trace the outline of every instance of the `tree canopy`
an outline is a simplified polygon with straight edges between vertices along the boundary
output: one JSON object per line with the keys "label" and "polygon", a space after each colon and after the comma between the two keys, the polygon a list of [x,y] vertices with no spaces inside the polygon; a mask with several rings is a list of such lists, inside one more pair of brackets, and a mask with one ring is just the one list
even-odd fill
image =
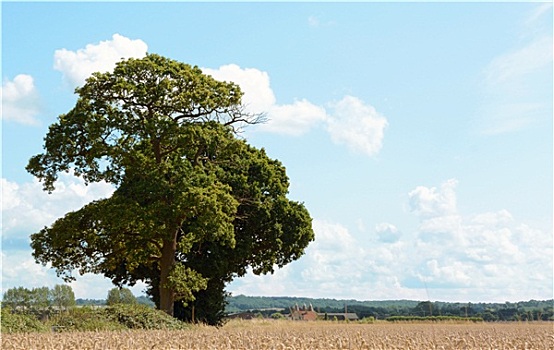
{"label": "tree canopy", "polygon": [[106,301],[106,305],[111,306],[109,305],[124,304],[137,304],[137,299],[132,293],[130,289],[126,288],[116,288],[109,289]]}
{"label": "tree canopy", "polygon": [[198,68],[149,53],[144,59],[131,59],[119,62],[113,72],[93,74],[76,92],[79,96],[74,108],[51,125],[45,139],[45,152],[30,158],[27,170],[44,182],[44,190],[53,191],[59,172],[72,171],[89,183],[104,180],[117,188],[111,197],[95,201],[74,212],[69,213],[31,237],[34,258],[42,264],[51,263],[59,275],[68,280],[74,279],[72,272],[104,274],[119,286],[145,280],[160,308],[172,315],[175,301],[192,302],[200,291],[217,287],[222,294],[222,287],[234,277],[244,275],[250,266],[255,273],[268,273],[300,257],[313,237],[310,215],[303,204],[287,199],[288,181],[283,164],[266,156],[265,150],[253,148],[234,133],[242,124],[259,122],[261,116],[246,114],[242,105],[240,88],[232,83],[216,81]]}

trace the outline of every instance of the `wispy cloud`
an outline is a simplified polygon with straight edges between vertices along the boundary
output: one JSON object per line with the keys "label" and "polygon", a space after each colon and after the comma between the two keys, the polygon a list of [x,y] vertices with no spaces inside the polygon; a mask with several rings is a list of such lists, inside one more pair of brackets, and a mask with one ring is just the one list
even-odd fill
{"label": "wispy cloud", "polygon": [[484,102],[479,111],[481,121],[480,126],[482,132],[486,134],[500,134],[520,130],[535,122],[551,118],[552,96],[544,91],[552,91],[553,38],[551,25],[543,25],[544,20],[551,20],[552,4],[541,4],[523,21],[521,44],[508,52],[501,53],[490,62],[484,71],[482,83],[482,94]]}
{"label": "wispy cloud", "polygon": [[515,50],[501,55],[495,58],[486,69],[486,84],[491,89],[495,89],[500,88],[504,90],[520,90],[521,86],[530,75],[547,67],[552,63],[553,54],[552,45],[552,36],[542,36],[529,42],[524,46]]}
{"label": "wispy cloud", "polygon": [[54,68],[62,73],[64,78],[72,87],[81,86],[90,75],[95,72],[106,72],[112,70],[117,62],[123,59],[132,58],[140,58],[145,56],[147,51],[147,47],[146,43],[139,39],[133,40],[118,34],[114,34],[111,40],[102,41],[97,44],[88,44],[85,48],[74,51],[65,49],[56,50],[54,56]]}
{"label": "wispy cloud", "polygon": [[542,4],[538,5],[525,17],[523,21],[523,25],[529,27],[533,27],[537,25],[537,23],[541,21],[544,17],[551,16],[553,5],[550,1]]}
{"label": "wispy cloud", "polygon": [[12,80],[6,80],[2,85],[0,92],[2,99],[2,104],[1,119],[5,121],[12,121],[23,124],[30,125],[38,125],[39,121],[36,117],[40,112],[40,101],[38,92],[35,86],[33,77],[26,74],[19,74]]}

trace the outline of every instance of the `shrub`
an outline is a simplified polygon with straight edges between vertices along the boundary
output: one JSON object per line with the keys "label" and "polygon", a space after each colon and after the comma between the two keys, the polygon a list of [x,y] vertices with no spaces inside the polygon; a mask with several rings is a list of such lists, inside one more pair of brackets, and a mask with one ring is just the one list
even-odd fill
{"label": "shrub", "polygon": [[64,312],[61,312],[53,316],[48,323],[54,331],[64,332],[67,331],[100,331],[121,330],[126,328],[117,322],[110,319],[104,309],[93,309],[89,307],[83,307],[81,308],[74,308]]}
{"label": "shrub", "polygon": [[106,307],[105,311],[110,319],[119,323],[129,329],[184,329],[189,326],[185,323],[178,320],[162,311],[151,308],[145,305],[135,304],[137,305],[119,304]]}
{"label": "shrub", "polygon": [[187,324],[172,317],[163,312],[144,305],[117,304],[106,308],[94,309],[90,307],[74,308],[52,314],[47,322],[40,322],[33,314],[27,313],[23,314],[13,313],[6,307],[2,308],[1,333],[23,333],[50,331],[62,332],[83,331],[113,331],[129,329],[139,329],[176,330],[189,328]]}
{"label": "shrub", "polygon": [[359,323],[364,324],[371,324],[375,322],[375,318],[372,316],[368,316],[370,317],[365,317],[360,320]]}
{"label": "shrub", "polygon": [[270,315],[272,316],[269,316],[273,319],[285,319],[285,316],[279,312],[276,312]]}
{"label": "shrub", "polygon": [[40,332],[47,331],[48,327],[31,315],[12,313],[11,309],[7,307],[2,307],[1,314],[1,333]]}

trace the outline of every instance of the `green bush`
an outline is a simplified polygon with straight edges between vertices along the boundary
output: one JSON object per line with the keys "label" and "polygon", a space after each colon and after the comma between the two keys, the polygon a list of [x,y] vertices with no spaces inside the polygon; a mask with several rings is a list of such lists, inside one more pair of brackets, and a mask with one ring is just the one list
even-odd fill
{"label": "green bush", "polygon": [[98,331],[121,330],[126,328],[117,322],[110,319],[104,309],[95,309],[88,307],[83,307],[81,308],[73,308],[67,311],[58,313],[51,317],[48,323],[53,331],[63,332],[68,331]]}
{"label": "green bush", "polygon": [[272,314],[269,316],[273,319],[285,319],[286,317],[282,314],[280,312],[276,312]]}
{"label": "green bush", "polygon": [[145,305],[135,304],[136,305],[119,304],[108,306],[105,310],[110,319],[119,323],[129,329],[169,329],[173,330],[180,329],[184,329],[188,327],[187,323],[182,322],[160,310],[153,309]]}
{"label": "green bush", "polygon": [[359,323],[364,324],[371,324],[375,322],[375,318],[372,316],[368,316],[370,317],[365,317],[358,321]]}
{"label": "green bush", "polygon": [[49,330],[48,327],[38,320],[32,315],[21,314],[17,313],[12,313],[11,309],[6,307],[2,307],[1,314],[1,332],[4,333],[29,332],[41,332]]}
{"label": "green bush", "polygon": [[118,304],[104,308],[95,309],[90,307],[72,308],[66,311],[57,312],[50,315],[49,320],[44,322],[39,321],[36,316],[30,313],[12,313],[10,309],[6,307],[2,308],[1,333],[54,331],[58,332],[81,331],[113,331],[129,329],[163,329],[176,330],[189,328],[187,324],[176,319],[159,310],[143,305]]}

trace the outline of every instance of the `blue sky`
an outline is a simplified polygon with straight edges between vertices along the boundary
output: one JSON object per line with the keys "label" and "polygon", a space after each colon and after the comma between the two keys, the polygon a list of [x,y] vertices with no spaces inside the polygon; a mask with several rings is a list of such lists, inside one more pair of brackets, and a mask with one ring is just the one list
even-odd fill
{"label": "blue sky", "polygon": [[[110,195],[113,189],[103,182],[85,187],[82,180],[69,175],[61,177],[56,191],[49,196],[24,168],[29,158],[40,152],[48,126],[75,104],[73,89],[95,70],[109,71],[120,57],[142,57],[147,51],[198,66],[217,79],[236,81],[245,91],[244,101],[252,112],[267,112],[269,123],[247,128],[243,135],[253,145],[265,148],[270,156],[283,161],[291,181],[290,198],[304,202],[312,215],[316,238],[301,259],[268,276],[248,275],[227,287],[234,294],[370,299],[407,299],[455,301],[510,301],[553,298],[552,71],[552,3],[178,3],[26,3],[2,2],[2,288],[50,286],[61,282],[52,270],[33,263],[28,235],[92,200]],[[78,298],[104,298],[112,284],[100,276],[86,275],[71,284]],[[132,290],[138,295],[145,286],[137,284]]]}

